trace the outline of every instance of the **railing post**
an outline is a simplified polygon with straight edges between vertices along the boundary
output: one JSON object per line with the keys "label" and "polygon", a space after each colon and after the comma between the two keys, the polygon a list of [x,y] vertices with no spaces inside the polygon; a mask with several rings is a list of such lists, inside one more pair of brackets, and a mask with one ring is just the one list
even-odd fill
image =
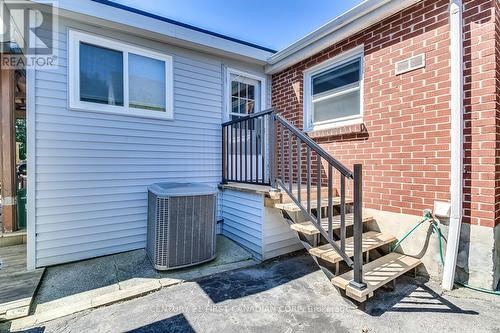
{"label": "railing post", "polygon": [[341,251],[345,253],[346,226],[345,219],[346,204],[345,201],[345,176],[341,175],[340,182],[340,231]]}
{"label": "railing post", "polygon": [[227,128],[224,126],[222,126],[222,184],[227,184],[226,176],[227,172],[227,153],[226,149],[227,143]]}
{"label": "railing post", "polygon": [[362,236],[363,232],[362,211],[362,164],[354,164],[354,181],[353,198],[354,202],[353,206],[354,212],[354,224],[353,228],[354,248],[354,255],[353,280],[351,280],[349,284],[353,287],[361,290],[366,288],[366,285],[363,281],[362,269],[363,265]]}
{"label": "railing post", "polygon": [[268,117],[269,121],[268,125],[269,131],[268,130],[269,136],[269,153],[268,151],[269,157],[269,178],[270,180],[271,190],[277,191],[276,176],[276,139],[275,135],[276,133],[275,128],[276,130],[275,123],[275,112],[273,112]]}

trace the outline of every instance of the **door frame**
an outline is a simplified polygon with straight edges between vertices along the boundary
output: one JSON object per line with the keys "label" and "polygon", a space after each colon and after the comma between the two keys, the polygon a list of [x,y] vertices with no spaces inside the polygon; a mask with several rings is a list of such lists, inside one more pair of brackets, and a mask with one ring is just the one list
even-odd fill
{"label": "door frame", "polygon": [[[255,112],[263,111],[269,108],[269,104],[267,99],[268,93],[267,88],[267,76],[264,74],[260,75],[256,74],[230,67],[226,67],[225,75],[224,100],[223,104],[224,106],[224,110],[222,118],[222,121],[225,122],[230,120],[231,103],[231,75],[237,75],[248,78],[254,80],[259,81],[261,86],[260,92],[261,106],[261,110],[255,110]],[[264,174],[264,178],[269,175],[269,160],[266,158]],[[268,134],[267,130],[265,130],[266,136],[264,139],[265,141],[265,145],[267,146],[266,151],[269,152],[269,140],[267,136]],[[266,122],[263,126],[267,127]]]}
{"label": "door frame", "polygon": [[225,84],[224,105],[225,105],[224,112],[222,119],[224,123],[225,122],[230,120],[230,111],[231,105],[230,101],[231,91],[231,74],[242,76],[251,79],[259,81],[261,85],[261,92],[260,96],[261,100],[261,111],[266,110],[268,105],[266,98],[267,96],[267,87],[266,82],[267,80],[265,76],[261,76],[251,73],[230,67],[227,67],[226,72]]}

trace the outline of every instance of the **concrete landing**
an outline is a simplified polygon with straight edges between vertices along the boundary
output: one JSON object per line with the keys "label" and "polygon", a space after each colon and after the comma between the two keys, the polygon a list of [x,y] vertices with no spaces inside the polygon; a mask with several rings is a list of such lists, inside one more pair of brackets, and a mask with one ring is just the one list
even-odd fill
{"label": "concrete landing", "polygon": [[139,250],[56,266],[48,267],[34,302],[34,311],[32,315],[17,321],[22,326],[30,326],[89,309],[103,306],[144,295],[172,285],[222,272],[258,264],[252,258],[251,254],[232,241],[222,236],[217,237],[217,258],[210,262],[189,268],[165,272],[159,272],[154,269],[146,255],[145,250]]}
{"label": "concrete landing", "polygon": [[31,271],[27,271],[26,266],[26,244],[13,246],[0,247],[0,321],[12,319],[27,316],[36,290],[44,272],[44,268]]}

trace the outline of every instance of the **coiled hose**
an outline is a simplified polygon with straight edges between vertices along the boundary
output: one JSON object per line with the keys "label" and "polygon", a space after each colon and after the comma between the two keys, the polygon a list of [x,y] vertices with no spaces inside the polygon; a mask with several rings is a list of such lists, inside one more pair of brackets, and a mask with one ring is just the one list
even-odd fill
{"label": "coiled hose", "polygon": [[[411,229],[392,247],[391,252],[394,252],[406,238],[412,234],[416,229],[426,221],[430,221],[434,232],[437,236],[439,241],[439,251],[441,264],[444,266],[443,245],[442,240],[444,237],[438,224],[430,212],[426,211],[425,215],[423,220],[419,222]],[[500,296],[500,291],[494,291],[483,288],[471,286],[462,282],[454,281],[454,283],[460,286],[473,290],[490,294]]]}

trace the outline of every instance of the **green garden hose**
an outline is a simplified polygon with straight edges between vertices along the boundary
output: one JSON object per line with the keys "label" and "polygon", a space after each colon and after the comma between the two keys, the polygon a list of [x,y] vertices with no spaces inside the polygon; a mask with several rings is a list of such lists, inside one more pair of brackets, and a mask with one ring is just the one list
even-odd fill
{"label": "green garden hose", "polygon": [[500,296],[500,291],[494,291],[483,288],[471,286],[464,283],[458,282],[459,281],[454,281],[454,283],[460,286],[473,290],[490,294]]}
{"label": "green garden hose", "polygon": [[433,230],[435,231],[438,236],[439,242],[439,250],[440,258],[442,266],[444,266],[444,260],[443,251],[442,240],[443,236],[441,232],[441,230],[437,223],[433,220],[432,223]]}
{"label": "green garden hose", "polygon": [[412,234],[419,226],[428,220],[429,219],[425,218],[417,224],[408,232],[399,240],[397,242],[391,249],[390,252],[394,252],[406,238]]}
{"label": "green garden hose", "polygon": [[[391,252],[394,252],[406,238],[410,235],[421,225],[426,221],[430,221],[434,231],[437,235],[439,240],[439,251],[441,264],[444,266],[443,246],[442,242],[443,236],[440,228],[438,224],[433,217],[430,212],[426,212],[423,220],[418,223],[399,240],[391,250]],[[473,290],[490,294],[500,296],[500,291],[494,291],[483,288],[471,286],[467,284],[456,281],[453,282],[460,286]]]}

